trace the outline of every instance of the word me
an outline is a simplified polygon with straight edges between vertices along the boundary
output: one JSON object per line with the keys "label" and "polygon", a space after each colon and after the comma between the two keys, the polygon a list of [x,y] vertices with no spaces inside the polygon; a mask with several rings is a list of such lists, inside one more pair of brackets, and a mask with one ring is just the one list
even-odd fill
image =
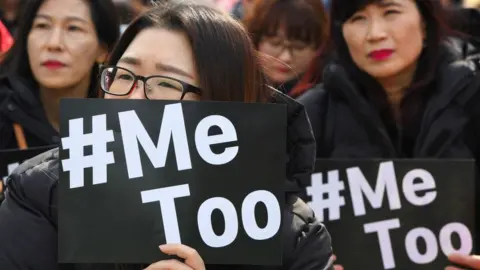
{"label": "word me", "polygon": [[[161,124],[159,137],[156,146],[154,144],[134,110],[119,113],[120,124],[121,128],[128,173],[130,179],[144,176],[143,172],[138,144],[129,142],[137,141],[144,149],[154,168],[161,168],[165,167],[168,149],[171,140],[173,140],[173,145],[176,158],[177,168],[179,171],[192,169],[192,165],[183,112],[181,104],[166,105]],[[195,145],[198,153],[203,160],[212,165],[223,165],[228,163],[234,159],[238,152],[238,146],[226,147],[223,153],[217,154],[213,153],[211,149],[211,145],[237,141],[237,134],[234,125],[226,117],[216,115],[206,117],[199,122],[195,131]],[[223,134],[215,135],[208,135],[208,132],[212,126],[218,126],[221,130]]]}
{"label": "word me", "polygon": [[[368,181],[359,167],[346,168],[346,171],[354,215],[358,217],[366,215],[365,197],[373,209],[381,209],[385,194],[386,194],[390,210],[396,210],[401,209],[401,203],[393,161],[382,162],[379,166],[375,189],[372,189]],[[324,184],[323,177],[323,173],[316,173],[312,175],[312,183],[310,187],[307,187],[307,194],[311,196],[312,200],[309,204],[314,210],[320,221],[324,221],[324,209],[329,215],[329,221],[340,220],[340,209],[345,205],[345,198],[339,193],[345,189],[345,182],[339,178],[339,170],[327,171],[327,180]],[[412,205],[419,206],[424,206],[433,202],[438,194],[435,190],[436,186],[433,176],[427,171],[423,169],[413,169],[404,176],[402,182],[402,190],[405,197]],[[420,197],[417,192],[426,192]],[[417,179],[421,180],[421,182],[413,183]]]}

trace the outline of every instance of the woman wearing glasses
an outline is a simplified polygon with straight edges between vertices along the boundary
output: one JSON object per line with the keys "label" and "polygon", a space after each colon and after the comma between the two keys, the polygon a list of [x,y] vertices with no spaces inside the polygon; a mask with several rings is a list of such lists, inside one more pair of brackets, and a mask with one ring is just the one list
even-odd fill
{"label": "woman wearing glasses", "polygon": [[[284,250],[282,266],[277,267],[205,265],[197,252],[190,247],[179,245],[164,245],[159,252],[176,255],[183,259],[161,261],[148,265],[78,265],[58,266],[56,262],[57,242],[57,218],[56,185],[58,181],[58,150],[52,150],[23,164],[11,175],[8,192],[0,210],[0,269],[18,270],[35,269],[64,269],[101,270],[118,269],[147,270],[168,269],[182,270],[249,269],[296,269],[300,270],[317,269],[331,269],[332,250],[330,237],[324,226],[316,220],[311,209],[293,194],[296,190],[295,182],[310,175],[313,169],[314,152],[315,146],[310,126],[303,107],[298,103],[266,86],[257,59],[255,49],[243,27],[231,17],[214,9],[193,4],[182,3],[173,5],[163,5],[149,11],[133,22],[125,32],[111,56],[110,62],[101,70],[100,85],[105,94],[105,98],[187,100],[203,100],[249,102],[272,101],[286,103],[288,107],[288,136],[287,147],[289,155],[285,199],[283,241]],[[21,239],[12,239],[16,235],[22,235]]]}
{"label": "woman wearing glasses", "polygon": [[322,1],[318,0],[253,0],[253,4],[245,16],[244,22],[246,27],[252,36],[255,47],[265,56],[262,60],[262,64],[270,82],[281,91],[294,97],[300,94],[297,88],[298,81],[307,70],[312,60],[318,51],[322,49],[322,44],[327,41],[328,33],[328,16],[324,9]]}

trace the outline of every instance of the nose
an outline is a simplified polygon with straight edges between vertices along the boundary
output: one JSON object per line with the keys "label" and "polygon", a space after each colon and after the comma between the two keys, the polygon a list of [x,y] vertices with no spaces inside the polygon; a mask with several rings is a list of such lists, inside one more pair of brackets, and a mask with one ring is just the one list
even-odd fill
{"label": "nose", "polygon": [[285,46],[280,54],[277,58],[282,61],[287,63],[291,62],[293,58],[290,48],[287,46]]}
{"label": "nose", "polygon": [[379,41],[384,39],[388,36],[387,35],[384,23],[381,19],[375,18],[370,21],[368,29],[366,35],[367,33],[367,39],[372,42]]}
{"label": "nose", "polygon": [[137,81],[133,87],[133,89],[128,99],[146,99],[143,82],[141,81]]}
{"label": "nose", "polygon": [[60,51],[64,49],[64,44],[63,31],[58,27],[52,29],[51,34],[46,36],[47,40],[47,46],[49,50],[54,51]]}

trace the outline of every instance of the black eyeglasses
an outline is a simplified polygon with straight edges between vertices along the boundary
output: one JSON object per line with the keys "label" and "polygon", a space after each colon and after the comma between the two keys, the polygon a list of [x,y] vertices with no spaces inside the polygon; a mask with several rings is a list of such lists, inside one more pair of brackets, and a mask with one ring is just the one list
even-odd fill
{"label": "black eyeglasses", "polygon": [[127,69],[115,66],[101,66],[100,85],[102,90],[106,93],[117,96],[125,96],[130,95],[139,80],[143,82],[144,86],[145,97],[148,99],[164,99],[168,96],[168,99],[183,100],[183,99],[187,93],[193,93],[197,95],[201,95],[201,89],[182,81],[170,77],[155,75],[146,77],[137,75]]}

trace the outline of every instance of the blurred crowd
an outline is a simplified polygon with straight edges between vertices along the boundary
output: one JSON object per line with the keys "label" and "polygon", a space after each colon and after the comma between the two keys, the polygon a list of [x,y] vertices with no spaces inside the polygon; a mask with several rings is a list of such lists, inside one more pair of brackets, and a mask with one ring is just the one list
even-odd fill
{"label": "blurred crowd", "polygon": [[[206,5],[223,11],[243,26],[260,58],[261,71],[269,85],[303,105],[308,115],[316,145],[316,158],[477,158],[480,152],[480,89],[477,71],[480,66],[480,0],[225,0],[198,0]],[[109,89],[99,87],[97,81],[101,72],[101,65],[110,60],[112,50],[132,21],[151,9],[156,1],[142,0],[0,0],[0,150],[21,149],[58,144],[60,123],[59,102],[62,97],[95,98],[109,93]],[[117,96],[134,95],[138,98],[149,99],[148,93],[130,91]],[[197,59],[211,59],[216,62],[217,54]],[[480,269],[478,260],[468,267]],[[453,64],[462,61],[462,68]],[[480,221],[477,209],[476,217],[479,225]]]}
{"label": "blurred crowd", "polygon": [[[262,65],[269,82],[284,93],[296,98],[322,81],[323,69],[330,56],[330,21],[328,11],[332,0],[271,1],[239,0],[199,0],[231,14],[235,18],[242,22],[250,33],[255,46],[262,55]],[[29,67],[26,56],[18,55],[29,38],[38,30],[30,25],[35,16],[30,7],[40,1],[12,0],[1,0],[0,5],[0,36],[0,50],[4,55],[16,40],[19,43],[17,47],[18,53],[12,51],[3,64],[4,73],[12,73],[18,76],[20,72],[28,76],[35,75],[35,70],[26,71]],[[448,23],[450,30],[462,34],[463,39],[468,41],[458,45],[464,54],[474,55],[480,45],[480,14],[478,10],[480,1],[472,0],[440,0],[445,10],[442,14],[441,23]],[[100,40],[111,49],[118,37],[132,20],[150,8],[155,1],[147,0],[112,0],[115,9],[97,19],[91,27],[91,34],[97,34]],[[28,123],[20,123],[28,127],[19,134],[16,130],[13,134],[5,131],[0,144],[0,149],[31,146],[47,145],[54,142],[55,136],[41,136],[32,133]],[[50,93],[48,98],[40,96],[41,102],[38,109],[46,111],[46,119],[37,119],[45,125],[46,135],[55,135],[58,124],[58,115],[56,103],[60,96],[67,95],[84,96],[94,90],[79,89],[78,92],[66,93],[67,92]],[[72,62],[85,64],[85,67],[78,67],[78,72],[89,72],[88,65],[102,63],[105,59],[95,58],[78,60],[74,57],[84,57],[85,46],[91,46],[87,41],[89,32],[78,34],[78,43],[70,42],[73,49],[78,50],[78,54],[72,50],[70,57]],[[38,84],[43,79],[36,76],[24,78]],[[3,88],[13,87],[8,83],[0,83]],[[120,32],[111,32],[118,23]],[[64,21],[58,20],[54,23],[61,25]],[[58,47],[62,41],[58,39],[58,44],[50,44]],[[86,75],[75,72],[80,78]],[[14,78],[23,78],[23,74]],[[102,55],[107,56],[108,50]],[[13,69],[20,69],[15,73]]]}

